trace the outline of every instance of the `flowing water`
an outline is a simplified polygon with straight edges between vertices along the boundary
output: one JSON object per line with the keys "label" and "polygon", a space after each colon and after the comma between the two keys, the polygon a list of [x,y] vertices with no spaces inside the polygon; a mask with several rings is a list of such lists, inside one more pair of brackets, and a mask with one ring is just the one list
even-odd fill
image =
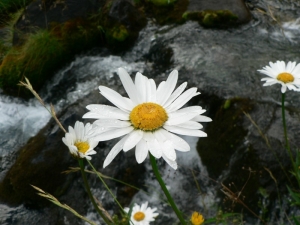
{"label": "flowing water", "polygon": [[[165,79],[171,70],[175,69],[179,70],[179,83],[188,80],[190,86],[197,86],[203,96],[216,96],[221,99],[227,99],[235,97],[251,99],[265,106],[269,104],[280,105],[280,97],[279,86],[263,87],[260,80],[262,76],[256,72],[271,61],[282,60],[300,62],[300,3],[296,1],[247,1],[253,16],[252,22],[236,28],[223,30],[205,29],[196,22],[187,22],[181,25],[158,26],[149,20],[147,26],[142,30],[136,43],[131,49],[120,55],[112,55],[102,48],[83,55],[77,56],[75,60],[57,73],[52,80],[48,82],[40,93],[42,97],[48,104],[52,102],[59,113],[72,104],[82,99],[89,104],[93,104],[86,98],[102,84],[123,91],[116,75],[117,68],[123,67],[131,74],[138,71],[149,77],[153,77],[157,82]],[[191,144],[191,151],[187,153],[177,153],[179,168],[176,172],[164,164],[160,164],[162,173],[166,183],[179,207],[188,215],[194,210],[204,212],[207,217],[215,216],[220,200],[215,183],[210,180],[209,168],[204,164],[196,149],[198,138],[184,137]],[[0,101],[0,179],[2,179],[17,157],[17,151],[23,145],[41,129],[50,119],[49,113],[34,99],[27,102],[0,94]],[[151,206],[156,206],[160,214],[159,219],[159,224],[174,224],[175,218],[157,190],[159,188],[154,179],[149,162],[145,162],[144,184],[148,192],[138,191],[131,201],[140,203],[147,200]],[[22,205],[16,207],[0,204],[0,224],[8,225],[15,224],[57,224],[47,214],[47,209],[35,210]],[[300,102],[299,93],[288,92],[286,102],[290,108],[300,109]],[[273,137],[279,137],[280,114],[268,134]],[[94,183],[93,192],[100,200],[108,202],[106,195],[97,191],[98,186]],[[271,224],[284,224],[278,215],[270,215]],[[258,120],[268,119],[259,111],[252,115]],[[250,216],[246,224],[260,224],[259,220]],[[98,219],[90,207],[86,216],[91,219]],[[291,138],[294,144],[300,144],[295,137],[300,131],[295,131]],[[220,182],[230,171],[225,169],[218,178]],[[253,137],[249,136],[242,140],[246,144]],[[295,115],[288,118],[293,123],[297,120]],[[234,161],[240,156],[233,154],[230,162]],[[71,224],[69,220],[63,216],[64,224]],[[288,203],[284,203],[282,207],[287,207]]]}

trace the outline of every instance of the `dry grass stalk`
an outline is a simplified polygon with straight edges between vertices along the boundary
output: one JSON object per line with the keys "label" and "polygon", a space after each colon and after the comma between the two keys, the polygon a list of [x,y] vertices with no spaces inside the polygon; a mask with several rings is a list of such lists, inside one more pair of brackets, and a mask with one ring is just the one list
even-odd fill
{"label": "dry grass stalk", "polygon": [[56,205],[69,211],[75,215],[76,216],[92,225],[97,225],[97,224],[89,220],[85,217],[76,212],[74,209],[69,206],[58,201],[55,197],[39,188],[33,185],[31,185],[32,187],[38,191],[38,195],[45,198],[50,201]]}

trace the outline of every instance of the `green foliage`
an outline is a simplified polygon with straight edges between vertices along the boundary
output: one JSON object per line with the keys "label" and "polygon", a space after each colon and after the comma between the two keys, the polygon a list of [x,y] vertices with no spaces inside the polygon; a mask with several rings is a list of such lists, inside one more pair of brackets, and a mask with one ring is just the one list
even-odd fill
{"label": "green foliage", "polygon": [[19,10],[20,9],[24,9],[26,5],[32,1],[33,0],[1,0],[0,3],[0,24],[3,24],[8,17],[9,19],[12,15],[10,14],[13,13]]}
{"label": "green foliage", "polygon": [[[8,52],[3,61],[0,67],[0,81],[3,88],[10,87],[14,89],[20,80],[25,76],[29,78],[35,87],[40,87],[50,74],[54,68],[61,64],[65,50],[62,43],[49,32],[50,31],[41,30],[36,33],[29,35],[26,43],[21,47],[14,47]],[[18,94],[16,93],[10,93],[13,94]]]}

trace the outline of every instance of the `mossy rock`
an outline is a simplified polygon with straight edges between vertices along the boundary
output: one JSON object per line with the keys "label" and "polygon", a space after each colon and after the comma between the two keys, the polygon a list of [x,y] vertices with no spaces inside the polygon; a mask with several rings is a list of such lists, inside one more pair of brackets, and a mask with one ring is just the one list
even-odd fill
{"label": "mossy rock", "polygon": [[182,15],[187,9],[187,8],[189,1],[187,0],[169,0],[171,1],[165,0],[142,0],[136,5],[139,5],[144,8],[145,11],[148,16],[153,17],[154,17],[157,23],[161,24],[178,23],[182,23],[185,21],[182,17]]}
{"label": "mossy rock", "polygon": [[205,11],[195,12],[186,12],[183,14],[183,18],[187,20],[191,20],[198,21],[202,26],[212,28],[214,27],[219,28],[223,28],[238,24],[237,23],[238,17],[230,11],[228,10],[203,10]]}
{"label": "mossy rock", "polygon": [[40,30],[35,33],[27,35],[27,39],[22,46],[14,46],[4,57],[1,65],[0,66],[0,84],[4,91],[8,94],[25,98],[32,97],[32,95],[27,91],[23,89],[20,90],[17,84],[26,77],[29,79],[35,90],[39,90],[42,86],[53,74],[57,70],[66,63],[72,59],[74,55],[86,49],[100,45],[104,43],[104,35],[102,30],[94,25],[83,19],[77,18],[61,24],[51,23],[48,30]]}

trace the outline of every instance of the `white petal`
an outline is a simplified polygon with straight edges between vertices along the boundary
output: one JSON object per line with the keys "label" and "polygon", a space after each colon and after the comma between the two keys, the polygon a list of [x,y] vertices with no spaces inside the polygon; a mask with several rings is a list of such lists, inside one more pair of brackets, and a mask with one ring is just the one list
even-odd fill
{"label": "white petal", "polygon": [[98,136],[102,134],[103,133],[107,132],[111,130],[115,130],[120,128],[118,127],[107,127],[94,125],[93,128],[94,129],[92,129],[86,134],[93,138],[96,136]]}
{"label": "white petal", "polygon": [[206,111],[204,108],[203,110],[201,106],[188,106],[190,107],[186,107],[178,110],[176,112],[180,113],[184,113],[197,112],[199,114],[201,114]]}
{"label": "white petal", "polygon": [[[146,102],[151,102],[152,93],[150,81],[149,82],[148,78],[146,84],[144,88],[146,89]],[[156,94],[156,89],[155,91],[155,96]]]}
{"label": "white petal", "polygon": [[165,156],[172,161],[175,161],[176,159],[176,153],[174,149],[173,143],[169,140],[168,140],[164,142],[162,147],[162,151]]}
{"label": "white petal", "polygon": [[82,141],[83,141],[84,137],[84,124],[82,122],[76,121],[74,128],[74,130],[76,135],[76,139]]}
{"label": "white petal", "polygon": [[140,98],[142,102],[146,102],[146,96],[147,98],[146,92],[146,88],[145,90],[146,83],[148,79],[148,78],[144,76],[140,73],[139,72],[136,74],[135,81],[135,85],[138,92],[140,96]]}
{"label": "white petal", "polygon": [[157,88],[156,95],[157,96],[156,99],[157,99],[156,103],[158,103],[158,96],[160,92],[161,94],[162,90],[163,88],[164,90],[165,82],[166,81],[162,81],[158,86]]}
{"label": "white petal", "polygon": [[145,160],[148,154],[148,149],[147,144],[142,138],[139,143],[136,146],[135,154],[137,162],[140,164],[141,163]]}
{"label": "white petal", "polygon": [[167,109],[168,112],[172,112],[179,109],[180,108],[185,104],[193,97],[199,94],[199,93],[195,92],[197,91],[197,88],[191,88],[187,90],[174,101]]}
{"label": "white petal", "polygon": [[282,93],[285,93],[287,88],[286,85],[282,85],[281,90]]}
{"label": "white petal", "polygon": [[183,139],[178,136],[163,129],[160,129],[160,133],[166,137],[166,139],[168,139],[172,141],[175,149],[179,151],[185,152],[190,151],[190,147],[188,143]]}
{"label": "white petal", "polygon": [[99,86],[100,93],[107,99],[116,106],[121,109],[125,111],[131,111],[133,107],[132,108],[133,103],[129,105],[128,106],[128,102],[125,102],[123,97],[120,94],[113,90],[104,86]]}
{"label": "white petal", "polygon": [[115,145],[111,150],[107,156],[104,162],[103,167],[104,168],[112,162],[112,161],[121,150],[122,150],[124,142],[125,142],[128,136],[128,135],[124,137],[120,140],[120,141],[115,144]]}
{"label": "white petal", "polygon": [[166,121],[165,125],[175,125],[183,123],[188,121],[197,116],[198,114],[197,112],[194,112],[190,113],[186,113],[180,114],[182,115],[175,118],[170,118]]}
{"label": "white petal", "polygon": [[123,150],[126,152],[127,151],[131,149],[142,139],[143,135],[143,131],[139,130],[135,130],[131,132],[128,137],[125,143],[124,144]]}
{"label": "white petal", "polygon": [[265,86],[271,86],[271,85],[279,83],[279,84],[281,83],[277,80],[272,81],[268,82],[267,82],[262,85]]}
{"label": "white petal", "polygon": [[189,129],[202,129],[203,127],[201,124],[195,121],[186,121],[186,122],[179,124],[176,125],[176,126]]}
{"label": "white petal", "polygon": [[148,148],[150,152],[154,157],[159,158],[160,158],[162,154],[162,150],[160,145],[159,142],[158,142],[153,134],[154,133],[149,132],[145,132],[143,138],[147,143]]}
{"label": "white petal", "polygon": [[153,79],[149,79],[148,81],[150,84],[150,94],[148,94],[149,96],[149,102],[155,102],[157,101],[156,94],[156,85]]}
{"label": "white petal", "polygon": [[164,105],[164,104],[168,99],[173,91],[174,91],[178,78],[178,72],[177,70],[173,70],[168,77],[163,88],[160,89],[157,93],[157,103],[161,104],[159,105]]}
{"label": "white petal", "polygon": [[193,119],[192,117],[192,121],[201,122],[211,122],[212,120],[212,119],[206,116],[200,115],[195,116]]}
{"label": "white petal", "polygon": [[116,119],[101,119],[94,121],[93,125],[96,125],[100,127],[118,127],[118,128],[131,126],[131,123],[128,121],[124,121]]}
{"label": "white petal", "polygon": [[165,134],[164,136],[164,132],[168,132],[163,129],[159,129],[154,132],[153,133],[153,134],[157,140],[159,142],[163,142],[167,140],[168,138],[168,136],[167,138]]}
{"label": "white petal", "polygon": [[171,132],[183,135],[193,136],[202,137],[207,137],[207,134],[204,132],[200,130],[193,130],[179,127],[175,126],[168,126],[166,125],[162,127],[166,128],[165,129]]}
{"label": "white petal", "polygon": [[106,132],[100,134],[94,137],[95,140],[100,141],[104,141],[119,137],[129,133],[135,128],[132,127],[127,127],[123,128],[110,130]]}
{"label": "white petal", "polygon": [[168,99],[164,105],[162,106],[167,107],[183,92],[187,85],[187,82],[185,82],[179,86],[172,94]]}
{"label": "white petal", "polygon": [[105,118],[116,119],[125,120],[129,120],[129,113],[121,110],[121,109],[111,106],[107,105],[95,104],[90,104],[92,105],[87,105],[86,108],[91,111],[83,115],[83,118],[92,118],[96,119]]}
{"label": "white petal", "polygon": [[177,162],[175,161],[173,161],[167,158],[166,156],[162,155],[163,158],[168,164],[170,166],[174,169],[176,170],[177,168]]}
{"label": "white petal", "polygon": [[136,104],[142,103],[141,102],[137,89],[133,82],[131,78],[125,69],[121,68],[118,68],[118,73],[122,83],[130,99]]}
{"label": "white petal", "polygon": [[266,78],[262,78],[261,81],[272,82],[275,80],[277,80],[277,79],[265,77]]}

